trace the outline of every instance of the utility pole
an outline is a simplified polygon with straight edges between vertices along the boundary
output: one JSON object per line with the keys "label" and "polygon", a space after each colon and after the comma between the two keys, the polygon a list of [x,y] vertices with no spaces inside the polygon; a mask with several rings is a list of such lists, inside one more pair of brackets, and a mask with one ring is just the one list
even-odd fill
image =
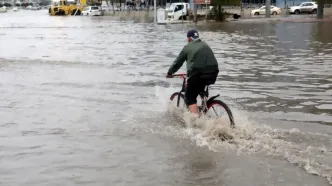
{"label": "utility pole", "polygon": [[158,22],[156,21],[157,13],[157,8],[156,4],[157,4],[156,0],[154,0],[154,23]]}
{"label": "utility pole", "polygon": [[266,0],[266,11],[265,16],[266,18],[270,18],[271,14],[271,7],[270,9],[271,5],[271,0]]}
{"label": "utility pole", "polygon": [[194,4],[194,22],[197,23],[197,8],[198,10],[197,4]]}
{"label": "utility pole", "polygon": [[317,5],[318,3],[317,12],[317,19],[323,19],[324,15],[324,1],[320,0],[318,0]]}
{"label": "utility pole", "polygon": [[285,17],[287,17],[287,13],[288,9],[287,4],[287,0],[284,0],[284,7],[285,13]]}
{"label": "utility pole", "polygon": [[206,11],[204,12],[206,12],[206,16],[205,17],[207,23],[208,10],[208,7],[207,6],[208,0],[205,0],[206,7]]}
{"label": "utility pole", "polygon": [[244,17],[243,12],[244,14],[243,9],[243,0],[240,1],[240,7],[241,5],[240,10],[241,14],[240,12],[241,17]]}
{"label": "utility pole", "polygon": [[194,10],[194,0],[190,0],[190,9],[193,10]]}

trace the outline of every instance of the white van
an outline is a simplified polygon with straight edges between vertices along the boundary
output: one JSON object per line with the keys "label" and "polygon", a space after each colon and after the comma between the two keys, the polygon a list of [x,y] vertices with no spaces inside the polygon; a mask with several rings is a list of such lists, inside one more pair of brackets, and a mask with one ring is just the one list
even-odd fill
{"label": "white van", "polygon": [[97,6],[91,6],[84,8],[84,10],[82,11],[82,15],[85,16],[101,16],[102,14],[101,9]]}
{"label": "white van", "polygon": [[167,13],[167,18],[173,20],[179,20],[184,19],[184,21],[189,14],[189,4],[187,3],[172,3],[169,8],[166,9]]}

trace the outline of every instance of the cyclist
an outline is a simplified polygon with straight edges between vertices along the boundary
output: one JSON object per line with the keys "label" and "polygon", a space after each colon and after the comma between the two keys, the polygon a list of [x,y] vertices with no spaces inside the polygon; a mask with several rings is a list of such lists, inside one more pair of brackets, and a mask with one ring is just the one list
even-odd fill
{"label": "cyclist", "polygon": [[168,70],[166,77],[170,78],[173,74],[179,70],[185,61],[187,62],[187,85],[185,93],[185,104],[189,107],[189,111],[193,113],[198,116],[197,96],[198,96],[200,92],[203,92],[206,85],[214,84],[217,78],[219,72],[218,63],[211,48],[203,41],[199,37],[199,33],[195,30],[191,30],[187,32],[187,38],[188,44],[184,46],[180,53]]}

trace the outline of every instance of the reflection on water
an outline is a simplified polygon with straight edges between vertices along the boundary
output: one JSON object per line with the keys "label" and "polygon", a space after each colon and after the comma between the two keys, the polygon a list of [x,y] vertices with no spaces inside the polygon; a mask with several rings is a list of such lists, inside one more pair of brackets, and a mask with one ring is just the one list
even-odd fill
{"label": "reflection on water", "polygon": [[[332,80],[332,40],[328,30],[332,28],[331,23],[226,23],[211,25],[156,25],[144,23],[121,22],[108,17],[48,17],[46,11],[23,11],[1,14],[0,31],[0,157],[3,161],[0,171],[0,183],[7,185],[44,185],[46,181],[53,185],[68,183],[86,185],[120,184],[125,185],[279,185],[328,185],[326,178],[331,182],[331,166],[332,104],[331,92]],[[166,113],[167,104],[170,94],[179,89],[181,84],[180,79],[165,79],[164,74],[185,43],[185,32],[191,28],[197,28],[202,38],[212,47],[219,62],[221,71],[216,84],[211,87],[211,94],[220,93],[223,99],[233,110],[238,128],[231,134],[235,136],[231,144],[212,140],[213,136],[205,136],[208,129],[186,129]],[[287,162],[299,165],[301,169]],[[179,72],[185,71],[185,65]],[[320,175],[315,177],[307,173]]]}

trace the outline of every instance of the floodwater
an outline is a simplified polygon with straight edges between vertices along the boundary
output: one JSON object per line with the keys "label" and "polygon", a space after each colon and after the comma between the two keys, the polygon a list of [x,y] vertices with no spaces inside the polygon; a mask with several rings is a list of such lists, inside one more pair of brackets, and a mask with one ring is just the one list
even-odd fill
{"label": "floodwater", "polygon": [[[198,120],[196,129],[187,124],[185,112],[181,121],[174,117],[168,103],[171,93],[180,89],[181,79],[164,79],[167,69],[186,42],[184,33],[192,27],[180,25],[155,25],[147,23],[122,22],[106,17],[49,17],[46,11],[23,11],[0,14],[0,186],[22,185],[26,186],[49,185],[99,185],[204,186],[261,186],[265,185],[300,186],[323,186],[332,184],[332,38],[330,33],[332,23],[232,23],[210,26],[197,26],[203,40],[207,41],[214,50],[220,64],[221,71],[217,83],[211,87],[211,95],[219,93],[233,111],[237,128],[232,130],[213,120]],[[219,131],[233,136],[233,140],[221,141],[217,137]],[[184,67],[178,72],[184,72]]]}

